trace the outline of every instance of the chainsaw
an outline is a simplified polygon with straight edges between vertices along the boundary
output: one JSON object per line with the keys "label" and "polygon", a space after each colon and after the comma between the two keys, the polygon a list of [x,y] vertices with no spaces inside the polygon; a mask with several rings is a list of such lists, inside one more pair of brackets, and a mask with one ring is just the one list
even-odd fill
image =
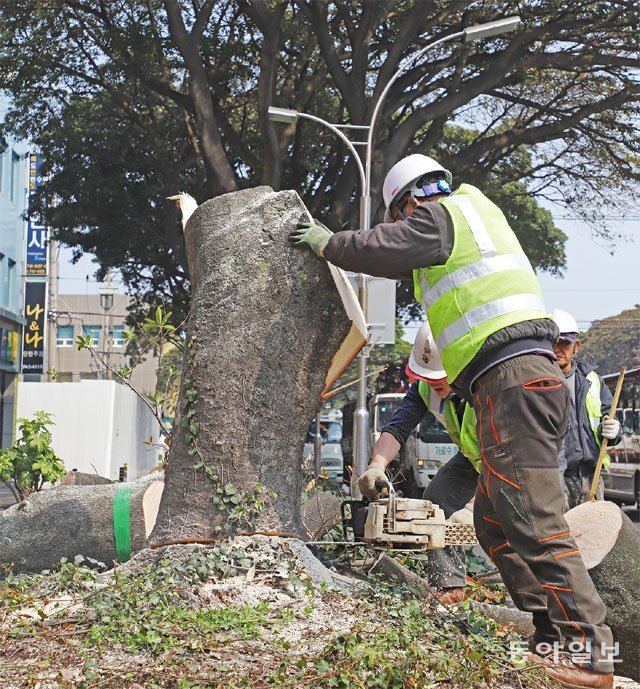
{"label": "chainsaw", "polygon": [[377,482],[376,487],[387,491],[387,496],[376,500],[344,500],[341,505],[342,528],[345,541],[350,541],[348,530],[352,530],[354,542],[361,542],[377,549],[401,550],[419,552],[455,545],[476,545],[477,539],[473,525],[446,522],[444,513],[439,506],[427,500],[405,498],[397,495],[391,482]]}

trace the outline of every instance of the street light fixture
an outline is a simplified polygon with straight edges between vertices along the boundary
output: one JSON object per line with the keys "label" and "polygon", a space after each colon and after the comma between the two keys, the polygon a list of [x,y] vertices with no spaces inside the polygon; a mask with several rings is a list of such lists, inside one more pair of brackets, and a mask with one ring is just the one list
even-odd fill
{"label": "street light fixture", "polygon": [[[291,124],[302,118],[314,121],[333,131],[348,147],[358,167],[361,180],[360,215],[360,229],[367,230],[371,228],[371,164],[374,130],[379,112],[392,86],[404,71],[428,51],[441,44],[459,39],[467,42],[498,35],[516,30],[522,21],[518,15],[472,26],[432,42],[405,60],[391,77],[377,100],[369,125],[335,125],[315,116],[293,110],[276,107],[269,107],[268,112],[269,119],[275,122]],[[367,394],[367,385],[366,374],[368,353],[366,345],[358,357],[358,380],[356,404],[354,415],[354,471],[361,476],[366,470],[368,462],[369,416],[366,402]],[[364,167],[354,145],[366,142],[351,142],[338,127],[367,130]],[[358,274],[358,298],[366,320],[367,314],[367,275]],[[360,496],[355,483],[352,487],[356,497]]]}
{"label": "street light fixture", "polygon": [[106,312],[110,311],[113,307],[114,301],[114,295],[117,291],[118,288],[106,285],[98,288],[99,297],[100,301],[100,307]]}
{"label": "street light fixture", "polygon": [[[111,328],[111,318],[109,314],[114,305],[114,296],[118,290],[117,286],[112,286],[110,272],[107,273],[107,283],[99,286],[98,290],[100,302],[100,306],[105,313],[104,321],[105,325],[103,334],[105,347],[105,354],[107,363],[111,366],[111,339],[112,335]],[[111,372],[109,369],[105,374],[106,379],[111,379]]]}
{"label": "street light fixture", "polygon": [[498,35],[514,31],[521,25],[521,18],[517,15],[473,26],[464,30],[464,42],[470,42],[479,39]]}

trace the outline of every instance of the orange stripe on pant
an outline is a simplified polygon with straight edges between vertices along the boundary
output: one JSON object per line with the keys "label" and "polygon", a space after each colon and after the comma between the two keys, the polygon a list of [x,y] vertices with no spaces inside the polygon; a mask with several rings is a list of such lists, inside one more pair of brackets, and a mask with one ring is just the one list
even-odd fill
{"label": "orange stripe on pant", "polygon": [[482,459],[488,470],[503,481],[512,486],[518,490],[522,490],[520,486],[499,473],[491,466],[486,458],[484,450],[484,445],[482,437],[483,433],[482,410],[482,406],[480,401],[479,394],[477,394],[476,399],[479,410],[478,418],[479,432],[480,448]]}
{"label": "orange stripe on pant", "polygon": [[[581,644],[583,652],[585,649],[585,642],[586,632],[578,623],[570,619],[556,591],[561,591],[568,592],[572,594],[572,590],[569,588],[558,587],[550,585],[542,584],[541,587],[550,590],[557,602],[564,615],[566,620],[572,624],[582,635]],[[581,660],[579,664],[581,668],[585,660]]]}
{"label": "orange stripe on pant", "polygon": [[495,553],[504,548],[511,545],[510,544],[508,540],[499,546],[490,548],[489,556],[492,561],[493,561],[493,557]]}

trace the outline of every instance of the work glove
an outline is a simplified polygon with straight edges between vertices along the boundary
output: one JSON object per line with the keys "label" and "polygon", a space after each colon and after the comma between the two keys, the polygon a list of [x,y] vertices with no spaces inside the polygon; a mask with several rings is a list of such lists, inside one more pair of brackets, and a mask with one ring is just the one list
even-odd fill
{"label": "work glove", "polygon": [[380,493],[380,489],[376,487],[376,482],[384,482],[385,486],[388,480],[384,470],[379,464],[371,464],[364,473],[358,480],[357,485],[363,495],[370,499],[376,499]]}
{"label": "work glove", "polygon": [[321,252],[328,242],[333,233],[320,222],[314,220],[314,223],[299,223],[296,229],[291,232],[289,236],[290,241],[297,245],[301,244],[305,244],[311,248],[317,256],[322,256]]}
{"label": "work glove", "polygon": [[609,440],[615,440],[620,432],[620,422],[615,418],[610,418],[607,414],[602,418],[601,429],[601,434],[603,438],[607,438]]}
{"label": "work glove", "polygon": [[470,502],[465,505],[465,507],[453,513],[448,519],[449,523],[464,524],[469,524],[473,525],[473,498]]}

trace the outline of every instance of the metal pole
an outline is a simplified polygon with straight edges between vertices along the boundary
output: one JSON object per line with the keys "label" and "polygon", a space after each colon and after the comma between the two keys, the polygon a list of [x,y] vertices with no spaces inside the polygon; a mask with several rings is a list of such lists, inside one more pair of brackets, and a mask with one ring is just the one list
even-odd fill
{"label": "metal pole", "polygon": [[[111,366],[111,312],[110,314],[111,309],[105,310],[105,317],[106,325],[105,323],[106,349],[106,360],[109,366]],[[111,291],[111,270],[107,269],[107,286]],[[107,380],[112,380],[112,372],[107,368],[106,375]],[[114,300],[113,292],[110,291],[111,299]]]}
{"label": "metal pole", "polygon": [[[356,408],[354,415],[353,445],[354,449],[354,478],[361,476],[367,469],[369,457],[369,412],[367,406],[367,386],[366,373],[369,354],[369,346],[365,345],[358,358],[358,375],[359,381],[357,389]],[[385,86],[376,103],[369,126],[365,152],[365,160],[364,181],[360,203],[360,229],[369,230],[371,226],[371,164],[374,129],[378,114],[390,88],[404,70],[428,50],[439,44],[464,36],[464,32],[459,32],[433,42],[409,58],[403,63]],[[358,290],[359,302],[367,318],[367,276],[363,274],[358,274]],[[361,497],[356,483],[352,483],[352,493],[357,498]]]}
{"label": "metal pole", "polygon": [[[358,500],[361,496],[356,481],[367,469],[369,457],[369,441],[370,437],[369,422],[369,413],[367,403],[367,370],[369,354],[369,345],[368,344],[361,350],[357,361],[358,383],[356,391],[356,408],[354,412],[353,433],[353,466],[351,491],[353,496]],[[362,194],[360,200],[360,228],[366,230],[370,229],[370,197],[368,193],[368,184],[365,171],[365,181],[362,187]],[[368,324],[367,303],[368,293],[367,274],[358,274],[358,298],[366,320]]]}
{"label": "metal pole", "polygon": [[[355,481],[367,468],[369,456],[369,414],[367,406],[367,383],[368,345],[365,346],[358,356],[357,369],[357,376],[359,380],[356,390],[356,408],[354,412],[353,433],[353,466],[351,491],[353,496],[357,498],[361,497]],[[346,144],[352,154],[357,166],[361,181],[360,216],[360,228],[365,229],[370,229],[370,200],[366,175],[362,162],[353,144],[338,127],[318,117],[304,113],[297,113],[298,117],[305,118],[323,125],[328,128]],[[367,276],[363,274],[358,274],[358,300],[367,321]],[[368,126],[357,126],[361,129],[368,129]]]}
{"label": "metal pole", "polygon": [[46,348],[47,358],[47,364],[44,370],[49,382],[55,380],[55,373],[51,374],[47,372],[57,370],[57,324],[54,315],[57,310],[57,276],[58,272],[57,249],[56,244],[54,240],[49,240],[48,271],[48,312],[47,335]]}
{"label": "metal pole", "polygon": [[[516,16],[476,26],[448,35],[429,44],[404,61],[385,86],[376,103],[369,125],[333,125],[325,120],[305,113],[278,108],[269,109],[275,121],[292,122],[298,117],[306,118],[322,124],[330,129],[345,142],[355,159],[361,178],[360,216],[360,228],[367,231],[371,226],[371,209],[370,198],[371,176],[371,163],[374,127],[382,105],[391,87],[406,68],[412,64],[429,50],[440,44],[461,38],[467,41],[515,30],[521,20]],[[360,476],[367,469],[369,452],[369,414],[367,406],[367,393],[366,374],[369,345],[365,345],[358,358],[358,382],[353,434],[353,467],[355,476]],[[368,130],[365,152],[365,168],[352,143],[337,127],[349,127]],[[366,320],[367,314],[367,274],[358,274],[358,298]],[[356,484],[352,482],[352,492],[355,497],[361,497]]]}
{"label": "metal pole", "polygon": [[314,461],[313,465],[314,471],[314,477],[316,478],[320,475],[322,468],[321,461],[322,447],[323,441],[320,430],[320,414],[317,412],[315,419],[315,430],[313,451],[314,453]]}

